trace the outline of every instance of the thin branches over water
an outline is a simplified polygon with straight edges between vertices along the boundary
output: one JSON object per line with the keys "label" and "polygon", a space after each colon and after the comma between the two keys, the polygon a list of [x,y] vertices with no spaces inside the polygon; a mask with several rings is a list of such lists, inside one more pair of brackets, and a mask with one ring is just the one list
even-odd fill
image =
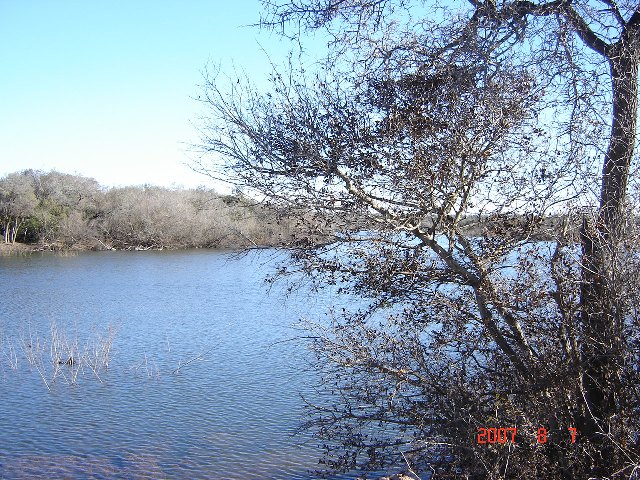
{"label": "thin branches over water", "polygon": [[[640,16],[637,3],[595,12],[589,2],[472,1],[461,7],[444,2],[302,0],[294,2],[269,2],[264,25],[325,30],[336,40],[316,76],[292,69],[272,73],[269,90],[263,92],[241,81],[227,85],[222,76],[207,78],[205,96],[211,110],[202,140],[214,173],[229,175],[243,190],[300,216],[308,225],[307,231],[325,233],[323,241],[303,238],[278,276],[299,271],[318,288],[334,289],[366,304],[331,318],[329,329],[309,329],[322,402],[310,406],[308,426],[324,453],[321,463],[325,475],[353,471],[367,474],[410,466],[415,472],[434,472],[440,478],[486,478],[498,480],[522,478],[631,478],[640,466],[640,375],[639,262],[637,141]],[[510,442],[481,441],[479,432],[517,427],[520,437]],[[550,442],[528,442],[525,433],[548,427]],[[567,439],[567,428],[580,436]]]}

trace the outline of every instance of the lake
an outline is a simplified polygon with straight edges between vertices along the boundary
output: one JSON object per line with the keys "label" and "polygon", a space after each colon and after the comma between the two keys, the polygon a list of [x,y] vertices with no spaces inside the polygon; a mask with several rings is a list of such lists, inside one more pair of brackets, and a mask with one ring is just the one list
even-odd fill
{"label": "lake", "polygon": [[[320,319],[335,299],[301,289],[285,299],[282,286],[269,287],[262,279],[275,268],[280,254],[267,250],[239,257],[229,252],[198,250],[171,252],[91,252],[67,256],[47,254],[18,257],[0,257],[0,406],[0,478],[140,478],[311,479],[320,454],[311,438],[293,434],[304,418],[300,394],[309,393],[315,373],[309,369],[304,344],[291,340],[300,333],[291,327],[301,317]],[[52,349],[70,345],[68,356],[93,355],[108,341],[109,327],[114,333],[107,368],[92,368],[77,361],[66,364],[51,361]],[[66,360],[67,349],[59,354]]]}

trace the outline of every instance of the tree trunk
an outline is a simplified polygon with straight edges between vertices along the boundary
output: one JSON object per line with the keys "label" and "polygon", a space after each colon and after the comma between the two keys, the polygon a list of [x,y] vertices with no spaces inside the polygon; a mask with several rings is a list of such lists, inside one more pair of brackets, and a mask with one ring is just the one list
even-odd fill
{"label": "tree trunk", "polygon": [[618,394],[621,390],[619,377],[616,373],[622,363],[622,329],[625,313],[618,307],[613,272],[615,263],[619,261],[617,252],[620,239],[624,234],[626,190],[630,165],[634,149],[637,118],[638,64],[636,51],[626,42],[621,41],[612,48],[608,56],[611,71],[613,96],[612,127],[610,141],[604,162],[599,212],[595,225],[585,219],[582,228],[583,283],[581,293],[581,318],[583,326],[582,351],[582,386],[585,403],[579,422],[583,433],[600,452],[594,463],[593,475],[599,478],[611,473],[606,466],[615,464],[612,442],[605,439],[604,433],[618,431],[612,423],[617,410]]}
{"label": "tree trunk", "polygon": [[19,218],[15,216],[13,223],[12,227],[11,225],[10,240],[11,244],[15,244],[16,239],[18,232],[19,227],[21,222],[19,222]]}
{"label": "tree trunk", "polygon": [[600,204],[600,232],[607,238],[611,237],[611,243],[616,243],[622,233],[623,213],[628,177],[636,139],[638,95],[638,56],[634,48],[626,42],[622,42],[612,49],[609,59],[612,79],[613,95],[612,128],[609,146],[604,162]]}

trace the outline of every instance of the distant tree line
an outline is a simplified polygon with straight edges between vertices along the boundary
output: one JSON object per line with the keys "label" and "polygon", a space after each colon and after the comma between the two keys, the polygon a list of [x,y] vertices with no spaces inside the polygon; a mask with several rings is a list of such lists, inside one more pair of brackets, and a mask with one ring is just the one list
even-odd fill
{"label": "distant tree line", "polygon": [[286,244],[296,237],[294,224],[275,210],[261,205],[241,195],[220,195],[210,188],[174,189],[147,185],[105,188],[92,178],[52,171],[46,172],[30,169],[0,177],[0,226],[4,243],[28,243],[43,249],[137,249],[238,247],[276,245]]}

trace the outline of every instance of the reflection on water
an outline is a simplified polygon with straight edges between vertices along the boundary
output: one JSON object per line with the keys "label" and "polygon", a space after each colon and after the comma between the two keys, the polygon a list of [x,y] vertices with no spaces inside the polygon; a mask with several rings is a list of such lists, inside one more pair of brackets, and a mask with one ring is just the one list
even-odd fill
{"label": "reflection on water", "polygon": [[[281,342],[297,335],[290,327],[300,316],[319,318],[334,300],[298,292],[285,302],[277,288],[269,293],[262,279],[276,261],[271,251],[236,259],[222,252],[193,251],[185,252],[105,252],[66,257],[47,255],[28,257],[0,257],[0,287],[3,293],[0,314],[0,478],[236,478],[309,479],[319,453],[308,438],[291,435],[302,420],[300,393],[308,389],[313,373],[305,370],[304,347],[296,342]],[[48,371],[49,391],[41,373],[25,356],[25,347],[39,338],[44,353],[53,343],[51,325],[82,348],[111,326],[116,330],[107,368],[96,373],[90,368],[80,368],[74,385],[63,375],[53,379]]]}

